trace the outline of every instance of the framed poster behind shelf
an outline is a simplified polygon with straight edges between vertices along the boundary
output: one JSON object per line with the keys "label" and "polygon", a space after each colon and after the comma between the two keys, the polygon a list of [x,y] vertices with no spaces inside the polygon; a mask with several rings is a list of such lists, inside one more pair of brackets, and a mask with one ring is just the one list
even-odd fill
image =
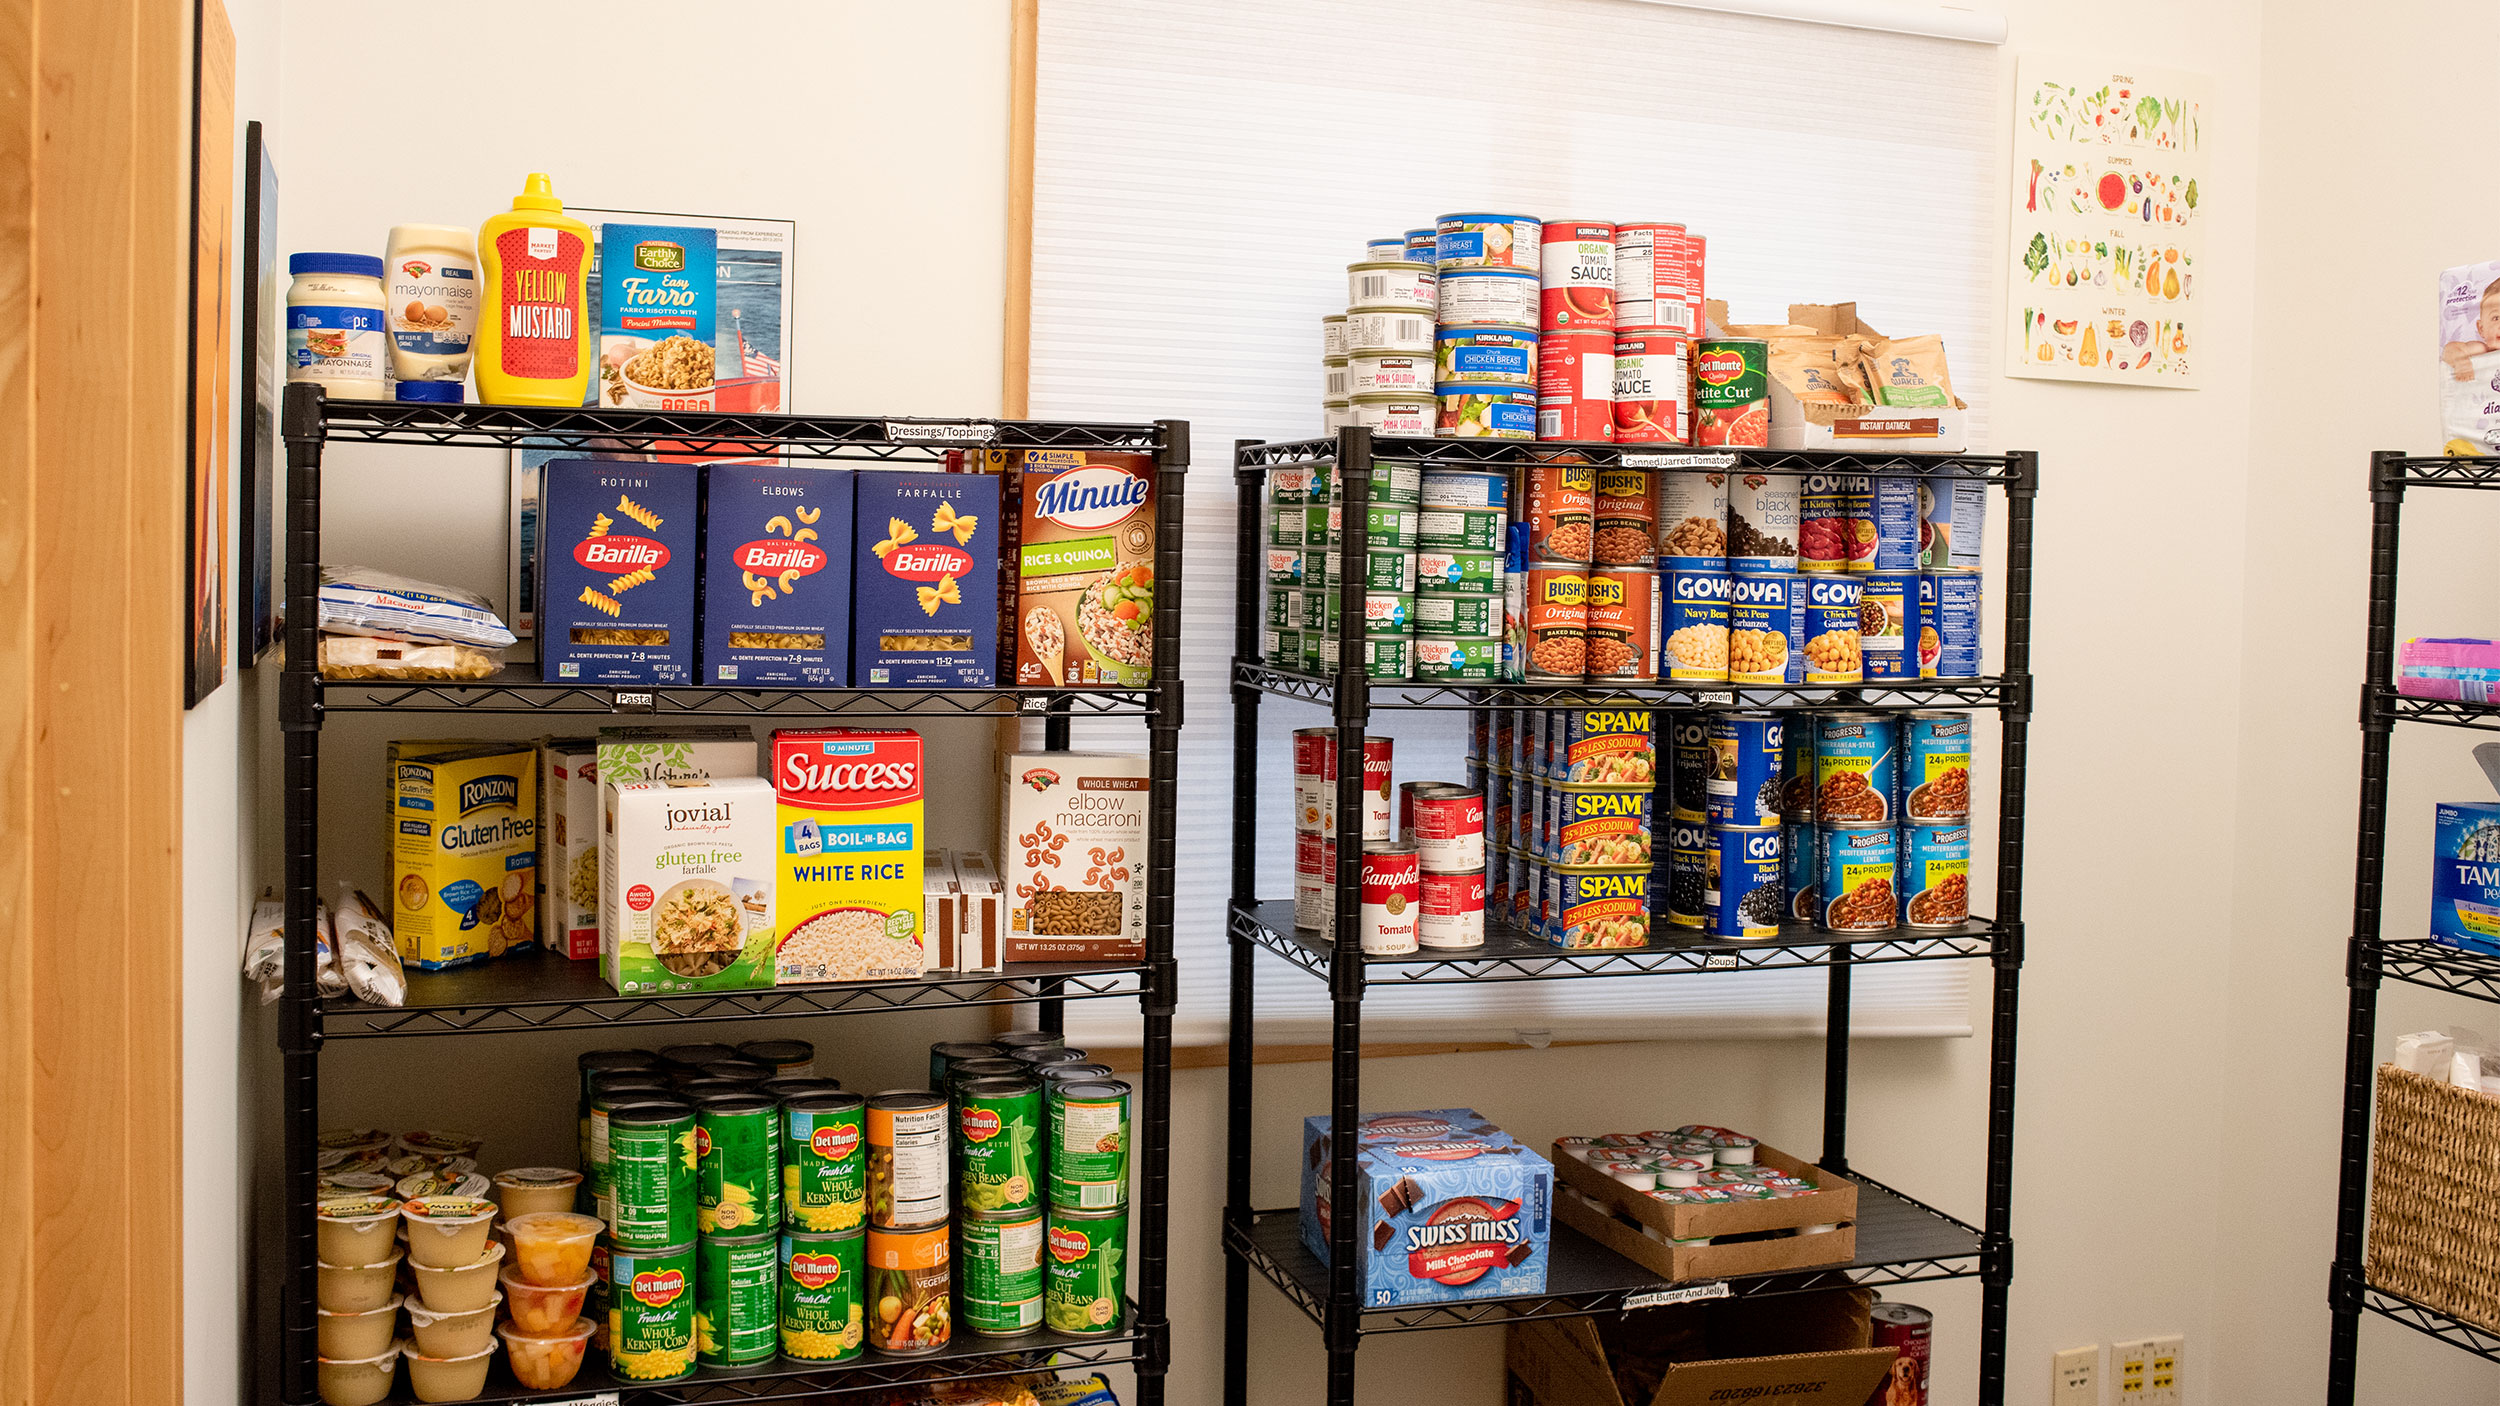
{"label": "framed poster behind shelf", "polygon": [[233,232],[235,38],[220,0],[198,0],[195,23],[190,341],[189,370],[187,560],[188,636],[185,707],[193,707],[222,685],[225,674],[230,608],[227,584],[230,517],[227,497],[235,269]]}
{"label": "framed poster behind shelf", "polygon": [[241,501],[244,599],[238,652],[242,667],[254,667],[276,640],[277,616],[275,485],[278,463],[276,412],[281,388],[282,305],[278,282],[277,177],[261,122],[246,123],[244,180],[239,385],[248,391],[243,403],[237,478]]}

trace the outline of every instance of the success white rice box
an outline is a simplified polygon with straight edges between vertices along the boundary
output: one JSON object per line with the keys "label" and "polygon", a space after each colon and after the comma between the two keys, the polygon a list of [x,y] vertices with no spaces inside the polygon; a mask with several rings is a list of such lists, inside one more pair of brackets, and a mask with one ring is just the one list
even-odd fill
{"label": "success white rice box", "polygon": [[771,773],[778,800],[778,904],[782,919],[776,970],[776,984],[915,979],[922,974],[924,800],[922,738],[909,729],[827,728],[779,731],[774,735]]}
{"label": "success white rice box", "polygon": [[769,783],[753,776],[659,782],[607,782],[603,786],[604,847],[600,915],[603,974],[619,993],[733,990],[770,986],[774,930],[773,791]]}

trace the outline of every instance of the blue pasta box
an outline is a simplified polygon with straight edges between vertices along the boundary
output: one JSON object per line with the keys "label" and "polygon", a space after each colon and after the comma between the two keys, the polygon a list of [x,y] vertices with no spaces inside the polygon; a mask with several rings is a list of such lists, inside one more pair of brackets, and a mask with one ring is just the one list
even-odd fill
{"label": "blue pasta box", "polygon": [[652,410],[711,410],[715,408],[714,320],[717,297],[717,232],[712,228],[606,223],[601,226],[599,403],[605,406]]}
{"label": "blue pasta box", "polygon": [[[1362,1306],[1372,1308],[1544,1293],[1551,1241],[1554,1171],[1550,1161],[1496,1131],[1496,1135],[1362,1142],[1351,1152],[1356,1162],[1356,1204],[1342,1212],[1356,1217],[1357,1286]],[[1301,1229],[1304,1245],[1325,1264],[1329,1258],[1329,1234],[1336,1213],[1329,1176],[1308,1174]]]}
{"label": "blue pasta box", "polygon": [[871,471],[858,473],[852,556],[852,685],[858,687],[961,689],[991,687],[997,682],[1000,477],[992,474]]}
{"label": "blue pasta box", "polygon": [[857,474],[850,471],[719,463],[705,469],[704,554],[700,678],[709,684],[817,688],[848,687],[854,497]]}
{"label": "blue pasta box", "polygon": [[540,513],[540,668],[543,682],[683,686],[695,682],[696,606],[700,556],[699,472],[696,466],[633,461],[559,460],[545,464]]}

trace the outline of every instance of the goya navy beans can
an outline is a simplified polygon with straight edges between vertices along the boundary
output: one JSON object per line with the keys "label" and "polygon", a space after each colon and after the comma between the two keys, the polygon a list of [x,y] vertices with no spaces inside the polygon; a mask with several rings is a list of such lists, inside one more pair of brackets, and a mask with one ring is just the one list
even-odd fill
{"label": "goya navy beans can", "polygon": [[1800,923],[1810,923],[1820,920],[1819,892],[1821,853],[1818,827],[1811,820],[1802,822],[1793,821],[1783,826],[1783,859],[1788,920]]}
{"label": "goya navy beans can", "polygon": [[1924,711],[1910,714],[1905,726],[1905,753],[1900,772],[1901,816],[1906,824],[1928,824],[1968,820],[1970,813],[1971,716],[1964,712]]}
{"label": "goya navy beans can", "polygon": [[1898,832],[1892,826],[1838,827],[1826,824],[1821,827],[1822,862],[1820,891],[1824,930],[1847,933],[1890,931],[1898,925],[1897,874],[1900,848]]}
{"label": "goya navy beans can", "polygon": [[1654,570],[1638,567],[1601,567],[1589,575],[1588,612],[1587,677],[1594,680],[1645,681],[1657,678],[1658,626],[1655,611],[1657,592]]}
{"label": "goya navy beans can", "polygon": [[1707,845],[1712,884],[1704,899],[1711,916],[1709,931],[1718,938],[1752,939],[1776,936],[1787,907],[1786,878],[1782,858],[1782,836],[1779,828],[1757,829],[1713,825],[1709,827]]}
{"label": "goya navy beans can", "polygon": [[1962,925],[1969,917],[1970,828],[1966,822],[1947,825],[1911,825],[1903,827],[1899,888],[1904,922],[1911,928],[1946,928]]}
{"label": "goya navy beans can", "polygon": [[1614,326],[1615,268],[1615,230],[1611,222],[1553,219],[1542,224],[1540,330],[1547,334],[1590,328],[1612,331]]}
{"label": "goya navy beans can", "polygon": [[1417,950],[1421,900],[1420,869],[1415,845],[1380,841],[1365,844],[1359,870],[1360,906],[1360,947],[1366,956],[1391,956],[1409,954]]}
{"label": "goya navy beans can", "polygon": [[1577,453],[1562,453],[1531,464],[1523,470],[1523,501],[1519,520],[1528,527],[1526,550],[1531,561],[1588,563],[1592,562],[1595,506],[1595,467]]}
{"label": "goya navy beans can", "polygon": [[1669,922],[1677,927],[1707,929],[1711,920],[1707,899],[1710,889],[1709,829],[1701,820],[1677,818],[1668,824],[1666,834],[1669,851],[1669,878],[1665,907]]}
{"label": "goya navy beans can", "polygon": [[1974,572],[1923,572],[1920,577],[1920,631],[1918,635],[1918,670],[1920,678],[1963,679],[1981,676],[1981,647],[1980,640],[1982,576]]}
{"label": "goya navy beans can", "polygon": [[1050,1200],[1053,1207],[1097,1211],[1126,1206],[1128,1194],[1130,1133],[1128,1084],[1117,1079],[1055,1084],[1047,1090]]}
{"label": "goya navy beans can", "polygon": [[1863,680],[1858,610],[1862,585],[1860,578],[1844,574],[1803,574],[1807,600],[1802,630],[1805,635],[1805,682],[1809,684],[1854,684]]}
{"label": "goya navy beans can", "polygon": [[1728,555],[1727,523],[1729,475],[1718,472],[1657,471],[1650,474],[1655,496],[1650,516],[1656,533],[1656,555],[1665,558],[1725,559]]}
{"label": "goya navy beans can", "polygon": [[777,1229],[781,1222],[780,1192],[779,1107],[774,1099],[757,1093],[736,1093],[704,1098],[697,1106],[695,1137],[697,1157],[697,1229],[704,1234],[748,1234],[760,1229]]}
{"label": "goya navy beans can", "polygon": [[[1808,572],[1841,572],[1850,567],[1871,480],[1862,475],[1819,473],[1804,475],[1801,486],[1798,552],[1800,569]],[[1871,538],[1871,524],[1865,525]]]}
{"label": "goya navy beans can", "polygon": [[1804,669],[1803,638],[1804,595],[1794,573],[1774,572],[1731,576],[1729,599],[1729,679],[1735,683],[1764,685],[1802,682]]}
{"label": "goya navy beans can", "polygon": [[866,1340],[865,1232],[855,1231],[840,1235],[793,1231],[780,1236],[778,1314],[781,1353],[798,1362],[838,1362],[861,1356]]}
{"label": "goya navy beans can", "polygon": [[1588,616],[1588,567],[1579,563],[1532,563],[1525,577],[1524,627],[1527,652],[1525,678],[1544,681],[1579,681],[1585,678]]}
{"label": "goya navy beans can", "polygon": [[1365,310],[1412,311],[1428,316],[1436,313],[1436,271],[1401,259],[1369,259],[1348,266],[1348,307]]}
{"label": "goya navy beans can", "polygon": [[1432,357],[1411,353],[1368,353],[1348,359],[1343,398],[1350,400],[1352,396],[1389,393],[1414,396],[1432,394],[1436,383],[1436,368]]}
{"label": "goya navy beans can", "polygon": [[1540,297],[1540,278],[1534,268],[1469,268],[1443,272],[1438,279],[1438,318],[1440,327],[1488,326],[1533,331],[1537,316]]}
{"label": "goya navy beans can", "polygon": [[890,1355],[919,1355],[939,1351],[950,1342],[953,1313],[950,1265],[950,1232],[942,1226],[931,1229],[900,1230],[872,1227],[866,1236],[864,1305],[868,1308],[868,1341],[878,1352]]}
{"label": "goya navy beans can", "polygon": [[1126,1211],[1057,1211],[1050,1216],[1045,1247],[1045,1325],[1054,1332],[1076,1336],[1102,1336],[1118,1331],[1124,1302],[1129,1224]]}
{"label": "goya navy beans can", "polygon": [[1964,479],[1933,479],[1920,481],[1919,570],[1977,570],[1981,568],[1987,492],[1985,483]]}
{"label": "goya navy beans can", "polygon": [[1485,797],[1483,791],[1454,783],[1410,783],[1401,798],[1408,811],[1401,832],[1417,851],[1422,871],[1455,872],[1481,869],[1484,864]]}
{"label": "goya navy beans can", "polygon": [[1688,339],[1675,333],[1620,331],[1615,335],[1613,401],[1614,437],[1618,442],[1684,444],[1690,440],[1692,419],[1685,397],[1688,383]]}
{"label": "goya navy beans can", "polygon": [[1672,812],[1676,818],[1704,822],[1707,814],[1708,779],[1715,765],[1715,755],[1710,745],[1707,715],[1695,712],[1675,714],[1670,735],[1670,769],[1672,796]]}
{"label": "goya navy beans can", "polygon": [[1689,335],[1695,328],[1690,318],[1684,256],[1685,229],[1680,223],[1642,222],[1617,226],[1615,325],[1618,329],[1655,329]]}
{"label": "goya navy beans can", "polygon": [[725,1367],[752,1365],[772,1359],[779,1351],[779,1250],[776,1235],[770,1232],[748,1236],[706,1235],[699,1237],[696,1254],[696,1295],[698,1311],[697,1360],[704,1366]]}
{"label": "goya navy beans can", "polygon": [[1433,589],[1419,592],[1415,600],[1414,629],[1419,636],[1498,637],[1504,624],[1503,605],[1499,599],[1489,595],[1461,595]]}
{"label": "goya navy beans can", "polygon": [[1900,759],[1898,718],[1877,713],[1831,713],[1816,716],[1813,723],[1815,735],[1815,815],[1825,825],[1894,823]]}
{"label": "goya navy beans can", "polygon": [[1574,949],[1606,949],[1637,948],[1646,944],[1649,930],[1648,868],[1585,868],[1551,865],[1548,882],[1554,896],[1545,936],[1555,946]]}
{"label": "goya navy beans can", "polygon": [[696,1234],[695,1109],[674,1101],[651,1101],[618,1105],[608,1115],[608,1195],[601,1214],[609,1223],[611,1241],[621,1248],[651,1249],[690,1244]]}
{"label": "goya navy beans can", "polygon": [[905,1230],[946,1223],[950,1212],[949,1179],[948,1099],[942,1094],[928,1091],[905,1090],[879,1093],[866,1101],[869,1217],[872,1225]]}
{"label": "goya navy beans can", "polygon": [[1038,1208],[1016,1214],[968,1214],[960,1223],[960,1312],[967,1330],[984,1337],[1016,1337],[1038,1330],[1042,1321],[1043,1297],[1042,1249],[1046,1230],[1046,1215]]}
{"label": "goya navy beans can", "polygon": [[[783,1102],[781,1114],[782,1202],[786,1224],[799,1230],[836,1233],[854,1231],[866,1224],[868,1193],[864,1098],[856,1093],[832,1092],[806,1095]],[[954,1061],[955,1068],[971,1061]]]}
{"label": "goya navy beans can", "polygon": [[1486,869],[1456,872],[1425,872],[1422,876],[1422,915],[1419,927],[1419,943],[1426,949],[1449,950],[1481,947],[1484,940],[1484,916],[1489,902],[1488,881],[1501,856],[1488,852]]}
{"label": "goya navy beans can", "polygon": [[1770,429],[1767,368],[1768,342],[1751,339],[1717,338],[1700,340],[1693,362],[1694,396],[1694,443],[1707,447],[1766,447]]}
{"label": "goya navy beans can", "polygon": [[612,1246],[609,1255],[608,1300],[609,1349],[612,1372],[623,1381],[637,1384],[673,1380],[691,1375],[696,1368],[696,1247],[691,1236],[686,1243],[645,1249]]}
{"label": "goya navy beans can", "polygon": [[1436,387],[1438,410],[1435,433],[1441,438],[1480,438],[1532,440],[1536,437],[1539,400],[1536,390],[1501,384],[1450,383]]}
{"label": "goya navy beans can", "polygon": [[1870,480],[1869,519],[1872,539],[1867,552],[1852,557],[1850,570],[1912,573],[1920,568],[1920,545],[1924,529],[1921,516],[1921,481],[1909,478],[1878,476]]}
{"label": "goya navy beans can", "polygon": [[1863,574],[1859,612],[1863,678],[1867,681],[1903,681],[1917,678],[1917,663],[1911,644],[1917,636],[1919,601],[1917,572],[1882,571]]}
{"label": "goya navy beans can", "polygon": [[1675,681],[1724,681],[1729,677],[1728,650],[1730,576],[1716,567],[1676,566],[1669,569],[1666,580],[1667,617],[1663,624],[1665,636],[1663,651],[1667,677]]}
{"label": "goya navy beans can", "polygon": [[958,1173],[960,1202],[967,1212],[995,1214],[1020,1212],[1039,1207],[1042,1191],[1042,1135],[1043,1113],[1041,1083],[1036,1077],[981,1079],[963,1085],[955,1095],[956,1142],[953,1151]]}
{"label": "goya navy beans can", "polygon": [[1550,714],[1556,734],[1550,768],[1558,781],[1568,786],[1652,786],[1658,777],[1653,711],[1643,708],[1570,709]]}
{"label": "goya navy beans can", "polygon": [[1604,467],[1596,471],[1594,487],[1595,532],[1593,542],[1593,563],[1602,566],[1649,566],[1656,558],[1656,501],[1651,492],[1649,471],[1636,468]]}
{"label": "goya navy beans can", "polygon": [[1549,441],[1611,442],[1615,437],[1614,415],[1615,333],[1600,326],[1545,333],[1540,342],[1538,377],[1539,411],[1537,438]]}
{"label": "goya navy beans can", "polygon": [[1541,264],[1542,222],[1534,217],[1513,214],[1464,212],[1441,215],[1436,220],[1436,268],[1447,270],[1494,268],[1538,272]]}
{"label": "goya navy beans can", "polygon": [[1778,713],[1745,712],[1713,715],[1708,726],[1713,762],[1707,789],[1706,820],[1714,826],[1742,828],[1776,828],[1780,823],[1783,798],[1784,722]]}
{"label": "goya navy beans can", "polygon": [[1465,383],[1526,389],[1539,385],[1540,341],[1536,334],[1509,328],[1451,327],[1438,330],[1434,345],[1432,386],[1444,383]]}
{"label": "goya navy beans can", "polygon": [[1727,524],[1727,556],[1730,569],[1741,572],[1796,571],[1799,565],[1798,537],[1801,489],[1797,474],[1740,473],[1730,477]]}
{"label": "goya navy beans can", "polygon": [[[1503,640],[1498,636],[1421,635],[1414,640],[1414,678],[1447,682],[1490,682],[1503,676]],[[1452,601],[1481,601],[1487,598],[1445,597]],[[1419,598],[1419,606],[1427,604]]]}
{"label": "goya navy beans can", "polygon": [[1647,787],[1611,787],[1561,788],[1554,853],[1555,861],[1565,865],[1589,867],[1648,867],[1652,861],[1652,812],[1655,794]]}

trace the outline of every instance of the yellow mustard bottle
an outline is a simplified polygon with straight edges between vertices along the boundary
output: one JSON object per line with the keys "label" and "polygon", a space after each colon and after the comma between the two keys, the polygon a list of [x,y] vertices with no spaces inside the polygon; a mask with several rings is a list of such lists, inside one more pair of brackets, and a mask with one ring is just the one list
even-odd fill
{"label": "yellow mustard bottle", "polygon": [[488,218],[479,231],[478,250],[482,290],[490,301],[475,336],[474,369],[480,402],[493,405],[579,407],[586,402],[596,342],[586,324],[585,282],[592,256],[589,226],[564,215],[546,174],[532,172],[510,210]]}

